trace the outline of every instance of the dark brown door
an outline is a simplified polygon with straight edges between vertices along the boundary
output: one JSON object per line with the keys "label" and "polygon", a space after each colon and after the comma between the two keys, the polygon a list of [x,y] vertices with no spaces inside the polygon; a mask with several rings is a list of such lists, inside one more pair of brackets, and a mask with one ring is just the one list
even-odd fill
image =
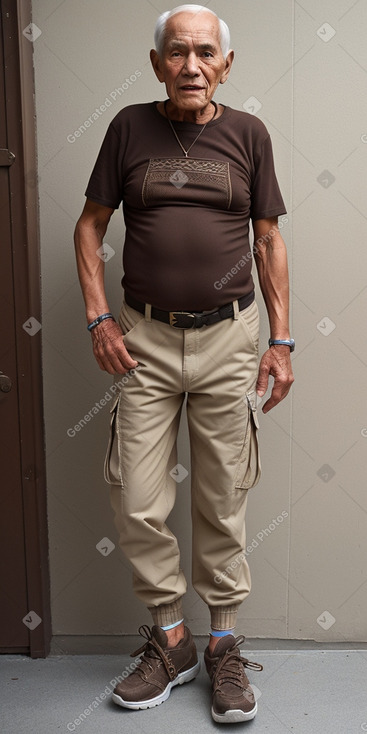
{"label": "dark brown door", "polygon": [[0,652],[29,652],[34,657],[45,656],[49,649],[50,633],[44,457],[43,450],[41,372],[41,328],[39,312],[39,272],[36,218],[36,188],[27,186],[27,166],[34,156],[34,128],[26,123],[32,119],[33,88],[25,90],[32,77],[32,49],[25,37],[21,38],[21,28],[27,25],[28,3],[2,0],[0,8],[0,395]]}
{"label": "dark brown door", "polygon": [[[19,409],[16,377],[17,373],[14,310],[14,293],[10,215],[9,169],[12,159],[7,147],[7,128],[5,116],[5,99],[4,74],[0,79],[0,181],[1,229],[0,303],[1,325],[0,352],[0,425],[1,429],[0,456],[1,493],[0,498],[0,573],[2,596],[0,634],[0,648],[6,647],[10,644],[24,648],[28,647],[28,629],[21,621],[27,606],[26,579],[20,450],[19,419]],[[2,69],[4,71],[3,46],[1,37]]]}

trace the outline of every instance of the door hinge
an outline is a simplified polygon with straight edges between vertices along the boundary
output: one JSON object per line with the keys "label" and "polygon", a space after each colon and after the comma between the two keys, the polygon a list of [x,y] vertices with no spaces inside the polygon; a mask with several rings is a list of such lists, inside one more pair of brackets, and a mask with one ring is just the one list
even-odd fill
{"label": "door hinge", "polygon": [[1,167],[6,166],[11,166],[15,160],[15,154],[10,151],[11,150],[5,149],[0,149],[0,165]]}

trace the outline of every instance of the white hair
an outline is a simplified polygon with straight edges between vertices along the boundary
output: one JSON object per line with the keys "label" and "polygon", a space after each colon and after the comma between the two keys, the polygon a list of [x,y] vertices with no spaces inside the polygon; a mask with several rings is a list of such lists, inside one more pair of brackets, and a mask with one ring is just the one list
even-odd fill
{"label": "white hair", "polygon": [[219,25],[219,32],[221,49],[224,58],[226,58],[230,49],[230,32],[228,26],[223,20],[219,18],[215,12],[204,6],[193,4],[185,4],[175,7],[173,10],[164,12],[159,16],[155,26],[154,37],[155,47],[159,55],[162,55],[164,43],[164,38],[168,19],[181,12],[190,12],[194,14],[204,11],[210,13],[218,19]]}

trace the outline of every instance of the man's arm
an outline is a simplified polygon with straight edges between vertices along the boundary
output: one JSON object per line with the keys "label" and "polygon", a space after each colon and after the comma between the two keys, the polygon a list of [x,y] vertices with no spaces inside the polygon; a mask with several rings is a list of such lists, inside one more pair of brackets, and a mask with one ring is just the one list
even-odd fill
{"label": "man's arm", "polygon": [[[267,309],[270,328],[270,338],[275,339],[289,339],[289,283],[286,247],[277,227],[277,217],[253,221],[254,239],[254,256],[257,268],[260,286]],[[261,397],[265,394],[268,386],[269,375],[274,376],[274,383],[271,395],[264,405],[262,410],[265,414],[286,397],[294,380],[290,356],[290,350],[288,346],[280,345],[274,345],[265,352],[261,360],[256,388],[257,394]]]}
{"label": "man's arm", "polygon": [[[99,316],[109,311],[104,285],[104,261],[97,255],[97,250],[102,246],[105,233],[110,219],[114,209],[97,204],[87,199],[82,213],[76,225],[74,236],[78,273],[86,309],[87,324],[91,322]],[[131,358],[124,345],[122,332],[119,325],[111,319],[106,319],[93,329],[91,333],[94,354],[100,368],[111,374],[123,374],[138,364]]]}

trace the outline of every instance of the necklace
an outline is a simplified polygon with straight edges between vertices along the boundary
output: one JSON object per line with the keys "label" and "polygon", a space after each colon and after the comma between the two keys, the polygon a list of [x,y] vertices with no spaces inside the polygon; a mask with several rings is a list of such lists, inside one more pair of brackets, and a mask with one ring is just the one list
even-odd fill
{"label": "necklace", "polygon": [[208,123],[212,121],[216,115],[218,109],[217,105],[213,100],[212,103],[215,109],[213,117],[206,123],[205,123],[197,136],[186,151],[180,140],[172,123],[172,122],[168,116],[166,107],[168,100],[165,100],[164,105],[164,110],[170,126],[178,143],[187,159],[189,152],[204,131]]}

